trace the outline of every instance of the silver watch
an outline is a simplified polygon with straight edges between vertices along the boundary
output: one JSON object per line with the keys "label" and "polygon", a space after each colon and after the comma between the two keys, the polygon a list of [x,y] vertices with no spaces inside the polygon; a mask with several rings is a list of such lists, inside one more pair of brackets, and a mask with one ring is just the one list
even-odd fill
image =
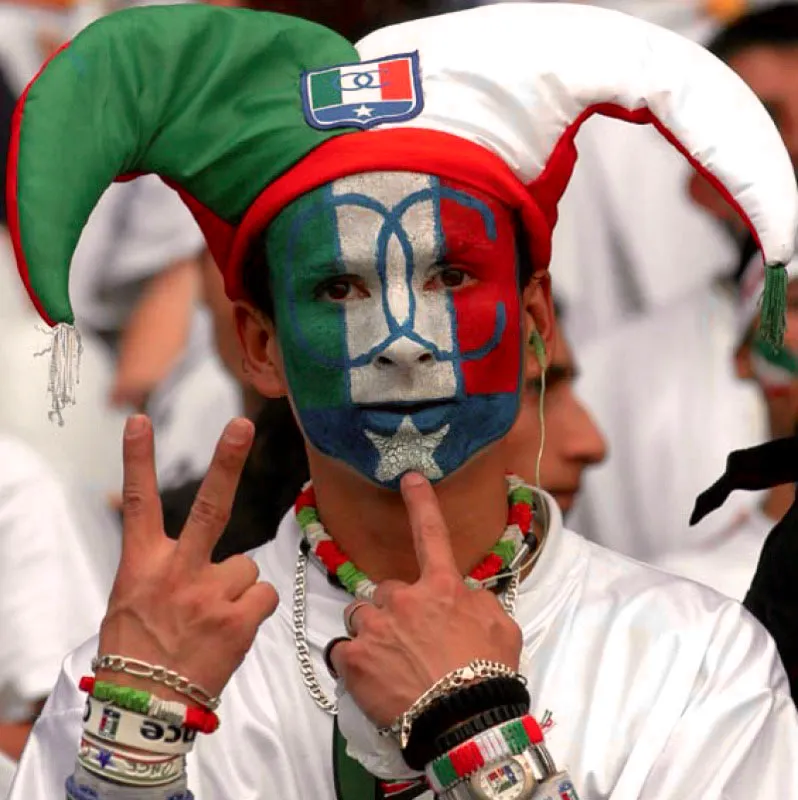
{"label": "silver watch", "polygon": [[442,796],[447,800],[528,800],[533,797],[538,781],[534,767],[526,752],[493,763],[480,769],[469,778],[456,785]]}

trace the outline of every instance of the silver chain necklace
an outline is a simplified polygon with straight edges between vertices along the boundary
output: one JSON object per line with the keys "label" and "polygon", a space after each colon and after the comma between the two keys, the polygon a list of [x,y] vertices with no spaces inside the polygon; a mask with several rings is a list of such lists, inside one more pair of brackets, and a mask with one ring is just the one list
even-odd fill
{"label": "silver chain necklace", "polygon": [[[307,603],[307,576],[308,556],[304,554],[300,548],[296,566],[293,596],[293,606],[292,623],[296,654],[303,683],[312,699],[321,710],[333,716],[337,714],[339,704],[326,695],[319,682],[311,657],[307,639],[306,621]],[[510,616],[514,616],[518,593],[520,570],[516,570],[511,577],[506,591],[499,597],[501,605]],[[542,550],[542,542],[536,553],[537,555]]]}

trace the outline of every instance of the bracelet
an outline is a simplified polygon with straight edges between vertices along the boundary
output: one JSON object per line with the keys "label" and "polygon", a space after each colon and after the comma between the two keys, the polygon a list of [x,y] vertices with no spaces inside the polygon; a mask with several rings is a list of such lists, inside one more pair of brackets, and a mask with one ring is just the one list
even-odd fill
{"label": "bracelet", "polygon": [[543,735],[537,722],[530,714],[520,718],[488,730],[462,744],[429,764],[426,770],[428,781],[437,795],[447,791],[457,783],[468,778],[482,768],[509,757],[518,755],[532,748],[543,744]]}
{"label": "bracelet", "polygon": [[[127,787],[104,780],[86,772],[82,767],[78,766],[74,774],[68,777],[65,783],[66,795],[67,800],[141,800],[141,787]],[[147,800],[195,800],[193,793],[185,787],[166,787],[147,788]]]}
{"label": "bracelet", "polygon": [[400,716],[388,727],[379,729],[382,735],[392,735],[398,738],[402,749],[406,748],[413,725],[418,717],[431,706],[433,702],[459,688],[476,680],[499,677],[513,677],[526,683],[526,679],[505,664],[484,660],[474,660],[467,665],[449,673],[439,680],[425,692]]}
{"label": "bracelet", "polygon": [[154,757],[121,750],[111,750],[105,743],[94,740],[89,734],[83,734],[78,754],[78,761],[84,769],[100,777],[127,785],[158,787],[175,781],[185,773],[185,756]]}
{"label": "bracelet", "polygon": [[[437,700],[415,720],[406,748],[401,752],[405,761],[412,769],[423,770],[428,763],[479,731],[475,731],[458,742],[438,742],[445,734],[477,716],[496,709],[499,715],[490,723],[488,727],[520,717],[529,712],[530,698],[524,682],[512,677],[500,677],[469,684]],[[509,708],[509,714],[497,710]]]}
{"label": "bracelet", "polygon": [[88,696],[84,716],[84,731],[94,738],[147,752],[176,756],[190,753],[198,732],[186,728],[161,722],[125,709],[120,709]]}
{"label": "bracelet", "polygon": [[522,706],[515,704],[506,706],[499,706],[485,711],[441,734],[435,741],[435,757],[446,753],[474,737],[490,729],[529,714],[529,705]]}
{"label": "bracelet", "polygon": [[177,692],[186,696],[196,703],[211,711],[215,711],[219,707],[221,700],[218,696],[214,697],[199,685],[192,683],[186,678],[181,676],[176,672],[159,665],[153,665],[139,660],[118,655],[99,655],[92,659],[91,666],[92,671],[96,673],[100,668],[151,680],[163,684]]}
{"label": "bracelet", "polygon": [[215,732],[220,723],[217,714],[206,709],[189,707],[183,703],[163,700],[148,692],[97,680],[89,676],[83,676],[79,683],[80,690],[85,691],[100,700],[111,703],[121,708],[143,714],[152,718],[208,734]]}

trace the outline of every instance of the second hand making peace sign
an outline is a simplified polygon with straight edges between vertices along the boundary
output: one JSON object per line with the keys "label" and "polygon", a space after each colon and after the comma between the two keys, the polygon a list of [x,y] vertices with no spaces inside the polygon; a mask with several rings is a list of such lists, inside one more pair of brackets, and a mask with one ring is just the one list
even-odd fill
{"label": "second hand making peace sign", "polygon": [[502,608],[496,595],[488,590],[468,590],[457,567],[448,530],[432,486],[419,474],[411,473],[402,477],[401,490],[409,515],[415,549],[420,569],[420,578],[413,584],[387,580],[378,586],[371,605],[360,601],[350,604],[344,615],[353,640],[336,643],[328,656],[350,695],[366,715],[378,726],[387,726],[408,709],[423,693],[444,676],[476,659],[496,661],[518,670],[522,643],[521,630]]}

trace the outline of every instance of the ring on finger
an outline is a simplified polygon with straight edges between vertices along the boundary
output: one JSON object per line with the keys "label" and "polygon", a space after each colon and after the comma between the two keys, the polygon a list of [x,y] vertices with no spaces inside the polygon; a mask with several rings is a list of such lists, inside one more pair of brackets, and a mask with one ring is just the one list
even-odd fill
{"label": "ring on finger", "polygon": [[352,623],[354,615],[362,608],[371,605],[366,601],[358,601],[349,606],[344,613],[344,626],[347,633],[350,637],[354,637],[357,635],[357,631],[353,627]]}
{"label": "ring on finger", "polygon": [[338,643],[351,641],[350,637],[339,636],[334,638],[327,643],[323,653],[323,658],[325,665],[333,679],[337,680],[339,676],[333,665],[331,658],[331,652]]}

